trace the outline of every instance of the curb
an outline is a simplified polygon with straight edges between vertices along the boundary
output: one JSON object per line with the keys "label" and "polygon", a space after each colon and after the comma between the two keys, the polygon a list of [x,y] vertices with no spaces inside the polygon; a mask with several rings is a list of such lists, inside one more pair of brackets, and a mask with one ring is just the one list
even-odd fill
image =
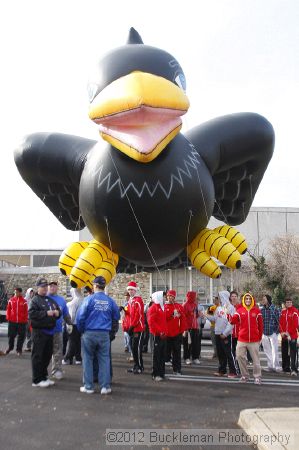
{"label": "curb", "polygon": [[[260,450],[297,450],[298,448],[299,435],[298,431],[299,417],[299,408],[280,408],[258,409],[250,409],[242,410],[239,417],[238,424],[253,440],[256,436],[262,440],[255,445]],[[282,439],[283,435],[290,435],[289,441],[288,443]],[[281,436],[281,443],[276,440],[278,436]]]}

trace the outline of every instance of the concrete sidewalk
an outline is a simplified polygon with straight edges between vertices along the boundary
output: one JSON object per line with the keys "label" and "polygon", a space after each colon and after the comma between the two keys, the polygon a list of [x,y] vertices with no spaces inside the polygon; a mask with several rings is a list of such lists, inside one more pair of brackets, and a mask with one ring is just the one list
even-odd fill
{"label": "concrete sidewalk", "polygon": [[260,450],[294,450],[299,448],[299,408],[268,408],[266,409],[247,409],[240,412],[238,425],[245,430],[247,434],[251,437],[254,443],[257,443],[257,448]]}

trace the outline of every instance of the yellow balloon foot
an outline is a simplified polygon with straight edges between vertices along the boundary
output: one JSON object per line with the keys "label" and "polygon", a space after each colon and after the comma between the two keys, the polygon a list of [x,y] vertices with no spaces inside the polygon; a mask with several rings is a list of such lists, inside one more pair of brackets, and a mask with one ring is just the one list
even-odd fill
{"label": "yellow balloon foot", "polygon": [[98,276],[104,276],[107,285],[116,274],[116,269],[119,259],[118,255],[112,252],[109,248],[95,240],[88,242],[74,242],[63,252],[59,260],[59,268],[61,272],[69,277],[72,287],[79,288],[87,285],[91,286],[93,279]]}
{"label": "yellow balloon foot", "polygon": [[221,276],[221,270],[215,260],[212,259],[212,257],[223,263],[223,265],[232,269],[236,269],[241,267],[241,253],[245,253],[247,249],[247,244],[243,235],[234,228],[226,225],[212,230],[205,228],[197,235],[188,248],[188,255],[193,266],[206,275],[212,278],[217,278]]}

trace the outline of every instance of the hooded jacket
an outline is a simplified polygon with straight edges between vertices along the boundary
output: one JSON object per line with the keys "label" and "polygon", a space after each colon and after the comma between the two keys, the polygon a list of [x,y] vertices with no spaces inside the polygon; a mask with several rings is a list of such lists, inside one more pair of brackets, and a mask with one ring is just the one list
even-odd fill
{"label": "hooded jacket", "polygon": [[31,305],[29,304],[32,298],[30,295],[32,291],[33,292],[34,292],[33,288],[28,288],[25,295],[25,300],[26,300],[28,304],[28,307]]}
{"label": "hooded jacket", "polygon": [[13,297],[9,299],[7,306],[6,313],[6,317],[7,321],[15,323],[27,323],[28,319],[28,305],[26,300],[21,296],[17,297],[18,296],[13,296]]}
{"label": "hooded jacket", "polygon": [[173,337],[181,334],[188,329],[187,324],[185,313],[182,305],[178,303],[174,302],[174,303],[167,302],[164,306],[165,306],[166,319],[167,327],[167,337]]}
{"label": "hooded jacket", "polygon": [[[234,325],[237,324],[239,325],[238,337],[238,341],[248,343],[261,341],[263,333],[263,320],[262,315],[259,309],[255,304],[255,301],[252,295],[248,293],[245,293],[242,299],[242,306],[239,307],[235,313],[230,319],[230,323]],[[250,295],[251,299],[251,303],[248,308],[245,304],[245,295]]]}
{"label": "hooded jacket", "polygon": [[82,294],[81,289],[73,288],[70,289],[70,295],[71,293],[72,300],[67,303],[67,306],[69,314],[72,324],[76,324],[76,315],[79,308],[83,302],[84,298]]}
{"label": "hooded jacket", "polygon": [[133,332],[143,332],[145,328],[144,323],[144,305],[143,301],[141,297],[135,295],[134,297],[129,299],[128,305],[129,323],[129,328],[133,328]]}
{"label": "hooded jacket", "polygon": [[163,291],[158,291],[152,294],[152,299],[154,303],[152,305],[148,310],[147,315],[147,319],[149,327],[150,333],[155,336],[166,337],[167,332],[166,313],[163,302]]}
{"label": "hooded jacket", "polygon": [[182,304],[185,313],[187,325],[187,329],[198,329],[198,315],[199,317],[196,301],[197,293],[194,291],[188,291],[186,295],[186,301]]}
{"label": "hooded jacket", "polygon": [[293,306],[290,307],[283,310],[282,311],[280,317],[279,325],[279,329],[281,333],[284,332],[289,334],[291,339],[297,339],[298,335],[299,317],[299,313],[297,309]]}
{"label": "hooded jacket", "polygon": [[232,333],[233,327],[230,323],[228,318],[232,313],[232,306],[229,301],[229,293],[230,292],[226,291],[219,292],[219,297],[221,301],[221,305],[217,307],[213,315],[207,316],[207,317],[211,322],[215,322],[215,335],[223,334],[227,337]]}

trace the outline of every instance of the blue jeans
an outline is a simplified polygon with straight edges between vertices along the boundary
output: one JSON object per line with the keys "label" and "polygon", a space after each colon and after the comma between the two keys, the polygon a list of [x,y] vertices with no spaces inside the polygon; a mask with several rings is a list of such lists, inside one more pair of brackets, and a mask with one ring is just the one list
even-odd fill
{"label": "blue jeans", "polygon": [[83,382],[86,389],[94,389],[94,380],[93,361],[96,356],[98,363],[98,380],[101,388],[105,387],[106,388],[110,387],[111,380],[110,371],[110,340],[109,331],[85,331],[82,336],[83,365]]}

